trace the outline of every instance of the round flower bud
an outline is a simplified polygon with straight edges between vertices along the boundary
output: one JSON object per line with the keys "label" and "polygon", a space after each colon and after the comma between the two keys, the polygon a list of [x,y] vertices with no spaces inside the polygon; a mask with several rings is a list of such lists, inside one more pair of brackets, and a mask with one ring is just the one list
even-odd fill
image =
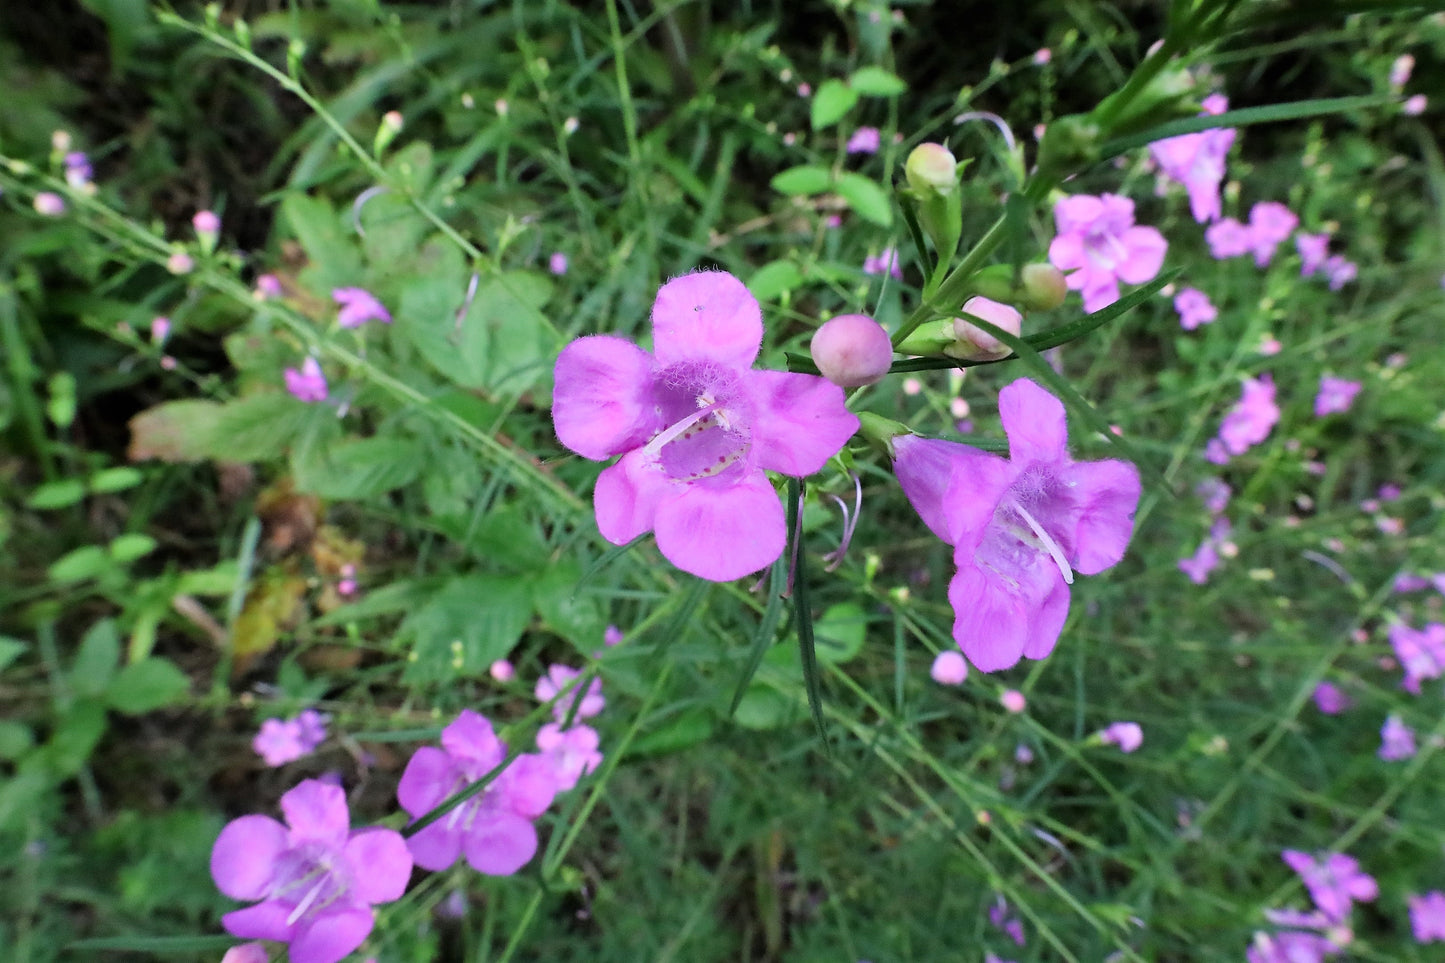
{"label": "round flower bud", "polygon": [[905,175],[911,188],[921,193],[935,192],[947,195],[957,184],[957,163],[953,154],[941,144],[926,142],[915,147],[907,159],[905,166]]}
{"label": "round flower bud", "polygon": [[1023,291],[1023,303],[1026,308],[1037,310],[1052,310],[1062,305],[1067,294],[1067,282],[1063,273],[1051,264],[1045,263],[1031,263],[1022,268],[1020,278]]}
{"label": "round flower bud", "polygon": [[824,378],[842,387],[855,387],[877,383],[882,379],[891,365],[893,351],[887,331],[869,316],[859,314],[837,316],[824,324],[814,334],[810,347],[813,360]]}
{"label": "round flower bud", "polygon": [[[1013,350],[992,335],[963,318],[955,318],[953,324],[956,343],[944,349],[946,354],[959,359],[977,361],[997,360],[1008,356]],[[965,302],[962,309],[964,313],[980,318],[1007,332],[1016,336],[1021,332],[1022,315],[1013,307],[977,295]]]}

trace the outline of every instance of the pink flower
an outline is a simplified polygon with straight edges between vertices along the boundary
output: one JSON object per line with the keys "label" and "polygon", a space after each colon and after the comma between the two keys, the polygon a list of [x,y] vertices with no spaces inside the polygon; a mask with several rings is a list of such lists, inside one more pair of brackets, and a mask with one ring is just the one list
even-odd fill
{"label": "pink flower", "polygon": [[1104,194],[1099,196],[1079,195],[1063,198],[1055,204],[1054,213],[1058,234],[1050,244],[1049,259],[1058,269],[1073,272],[1067,275],[1068,289],[1082,291],[1086,313],[1093,313],[1119,300],[1119,281],[1135,284],[1145,283],[1157,275],[1162,266],[1167,244],[1160,232],[1152,227],[1134,226],[1134,201],[1118,195]]}
{"label": "pink flower", "polygon": [[1212,323],[1218,316],[1218,312],[1204,292],[1191,287],[1183,289],[1174,299],[1174,307],[1180,318],[1181,327],[1187,330],[1193,330],[1204,324]]}
{"label": "pink flower", "polygon": [[850,154],[856,153],[873,154],[879,150],[881,140],[879,128],[865,126],[857,129],[850,137],[846,144],[845,151]]}
{"label": "pink flower", "polygon": [[287,391],[299,400],[307,403],[324,401],[327,397],[329,390],[327,382],[318,361],[313,357],[306,357],[300,370],[288,367],[283,373]]}
{"label": "pink flower", "polygon": [[903,279],[898,252],[895,248],[886,247],[876,256],[870,256],[865,259],[862,270],[865,274],[872,275],[890,274],[897,279]]}
{"label": "pink flower", "polygon": [[1318,393],[1314,402],[1314,412],[1317,417],[1323,417],[1333,413],[1347,412],[1362,387],[1360,382],[1325,375],[1321,377]]}
{"label": "pink flower", "polygon": [[1211,225],[1205,232],[1205,238],[1215,259],[1226,259],[1240,256],[1248,252],[1252,247],[1253,239],[1250,229],[1234,218],[1224,218]]}
{"label": "pink flower", "polygon": [[557,791],[568,791],[574,788],[583,775],[591,773],[603,762],[603,755],[598,751],[599,739],[597,732],[588,725],[578,724],[564,730],[556,723],[549,723],[541,727],[536,738],[537,747],[551,766]]}
{"label": "pink flower", "polygon": [[[1164,174],[1184,185],[1189,195],[1191,211],[1197,223],[1205,223],[1217,219],[1221,213],[1220,185],[1224,178],[1226,158],[1237,133],[1233,128],[1217,128],[1159,140],[1150,145],[1150,152]],[[1221,113],[1227,108],[1227,100],[1219,95],[1214,95],[1200,116]]]}
{"label": "pink flower", "polygon": [[1048,64],[1052,59],[1052,51],[1047,46],[1039,49],[1033,54],[1031,59],[1033,64],[1040,66]]}
{"label": "pink flower", "polygon": [[[482,790],[409,838],[406,843],[417,865],[435,872],[450,867],[461,854],[476,871],[495,876],[512,875],[534,856],[538,842],[533,822],[551,803],[556,793],[553,762],[537,754],[520,754]],[[442,748],[420,747],[409,761],[398,786],[397,797],[403,809],[416,819],[467,787],[493,773],[505,760],[508,748],[495,735],[489,720],[470,710],[464,710],[441,734]]]}
{"label": "pink flower", "polygon": [[1413,757],[1417,750],[1414,733],[1396,714],[1389,714],[1381,730],[1382,745],[1377,752],[1379,758],[1386,761],[1396,761]]}
{"label": "pink flower", "polygon": [[1330,682],[1322,681],[1315,688],[1312,695],[1313,701],[1320,712],[1327,715],[1336,715],[1349,708],[1353,701],[1340,689]]}
{"label": "pink flower", "polygon": [[38,192],[33,199],[32,206],[37,213],[46,217],[58,217],[65,213],[66,207],[65,201],[57,194],[53,192]]}
{"label": "pink flower", "polygon": [[[564,722],[570,713],[578,720],[590,718],[599,714],[606,705],[600,678],[593,677],[584,690],[573,684],[581,673],[577,670],[561,664],[553,664],[548,667],[547,674],[539,679],[533,692],[539,702],[547,703],[555,701],[561,692],[571,687],[568,699],[553,706],[553,716],[559,722]],[[575,714],[572,707],[576,705]]]}
{"label": "pink flower", "polygon": [[1406,99],[1401,108],[1403,113],[1408,116],[1418,116],[1424,113],[1428,103],[1426,95],[1422,94],[1416,94]]}
{"label": "pink flower", "polygon": [[1402,687],[1413,694],[1419,694],[1421,681],[1439,678],[1445,674],[1445,624],[1431,623],[1418,631],[1403,623],[1396,623],[1389,628],[1390,643],[1405,674]]}
{"label": "pink flower", "polygon": [[1254,254],[1256,265],[1262,268],[1270,262],[1279,244],[1289,237],[1298,225],[1298,217],[1284,205],[1277,202],[1263,202],[1254,204],[1250,211],[1249,224],[1250,246]]}
{"label": "pink flower", "polygon": [[616,625],[609,625],[605,628],[603,637],[604,645],[610,647],[619,644],[624,640],[624,634]]}
{"label": "pink flower", "polygon": [[945,650],[936,656],[931,666],[930,673],[931,678],[940,685],[956,686],[962,684],[966,680],[968,673],[968,663],[962,654],[956,650]]}
{"label": "pink flower", "polygon": [[359,947],[374,926],[373,904],[394,901],[404,893],[414,863],[399,832],[380,828],[351,831],[344,790],[308,779],[283,795],[280,802],[286,826],[266,816],[244,816],[225,825],[211,853],[210,871],[221,893],[238,900],[260,900],[256,905],[223,915],[224,928],[237,937],[287,942],[292,963],[335,963]]}
{"label": "pink flower", "polygon": [[258,942],[250,942],[231,947],[222,957],[220,963],[269,963],[270,956],[264,945]]}
{"label": "pink flower", "polygon": [[819,327],[810,340],[810,353],[821,374],[831,382],[845,388],[874,384],[885,376],[892,364],[893,350],[887,331],[872,318],[861,314],[848,314],[834,317]]}
{"label": "pink flower", "polygon": [[253,295],[256,299],[264,301],[281,297],[284,292],[279,280],[274,274],[267,273],[257,276]]}
{"label": "pink flower", "polygon": [[1221,425],[1218,437],[1228,455],[1240,455],[1252,446],[1265,440],[1280,417],[1280,410],[1275,401],[1276,388],[1269,373],[1257,378],[1246,378],[1243,384],[1241,398],[1225,417]]}
{"label": "pink flower", "polygon": [[221,224],[219,217],[213,212],[209,210],[197,211],[192,220],[192,226],[198,235],[214,237],[219,232]]}
{"label": "pink flower", "polygon": [[1438,891],[1432,891],[1418,896],[1412,895],[1408,898],[1409,912],[1413,936],[1417,944],[1435,941],[1445,941],[1445,893]]}
{"label": "pink flower", "polygon": [[1301,259],[1301,277],[1309,277],[1318,272],[1323,265],[1328,255],[1329,236],[1323,233],[1315,234],[1300,232],[1295,235],[1296,250]]}
{"label": "pink flower", "polygon": [[264,720],[252,743],[253,749],[261,756],[268,766],[277,767],[310,754],[325,741],[327,717],[314,710],[305,710],[300,715],[289,720],[273,719]]}
{"label": "pink flower", "polygon": [[1019,714],[1025,711],[1028,703],[1023,693],[1015,689],[1007,689],[1000,695],[999,702],[1006,711],[1012,714]]}
{"label": "pink flower", "polygon": [[1410,54],[1406,53],[1398,56],[1393,62],[1389,70],[1388,81],[1391,87],[1397,90],[1403,88],[1409,80],[1415,65],[1415,58]]}
{"label": "pink flower", "polygon": [[1176,563],[1178,568],[1182,572],[1196,585],[1206,584],[1209,575],[1219,565],[1219,557],[1216,542],[1212,539],[1205,539],[1192,556],[1181,559]]}
{"label": "pink flower", "polygon": [[1346,284],[1356,279],[1358,272],[1357,265],[1340,255],[1335,255],[1327,258],[1323,265],[1323,269],[1328,279],[1328,286],[1330,291],[1338,291]]}
{"label": "pink flower", "polygon": [[945,354],[967,360],[996,360],[1008,357],[1013,350],[991,334],[967,320],[968,315],[981,319],[1017,337],[1021,333],[1022,315],[1015,307],[980,296],[973,296],[966,301],[960,310],[964,317],[953,318],[953,331],[956,341],[944,349]]}
{"label": "pink flower", "polygon": [[611,543],[621,545],[654,530],[660,552],[680,569],[713,581],[728,581],[767,567],[781,554],[786,541],[784,511],[765,471],[801,476],[818,471],[858,429],[858,418],[847,410],[842,388],[807,374],[752,370],[763,334],[760,306],[739,280],[722,272],[697,272],[669,281],[659,292],[653,308],[654,351],[650,353],[625,340],[609,336],[582,337],[564,348],[556,364],[553,416],[558,439],[568,448],[596,461],[621,453],[623,459],[602,472],[595,487],[594,503],[599,530]]}
{"label": "pink flower", "polygon": [[1326,936],[1316,933],[1297,931],[1287,931],[1271,935],[1263,932],[1256,932],[1252,943],[1246,952],[1246,963],[1321,963],[1328,958],[1339,955],[1342,948]]}
{"label": "pink flower", "polygon": [[338,322],[342,328],[356,328],[374,319],[389,324],[393,318],[382,304],[369,292],[364,289],[355,287],[333,289],[332,294],[333,300],[339,305]]}
{"label": "pink flower", "polygon": [[1230,486],[1217,477],[1209,477],[1200,481],[1195,487],[1194,491],[1202,500],[1207,511],[1212,515],[1219,515],[1227,508],[1232,492]]}
{"label": "pink flower", "polygon": [[1296,849],[1282,852],[1282,860],[1300,876],[1317,908],[1331,921],[1339,923],[1348,917],[1354,901],[1369,902],[1378,896],[1378,887],[1374,878],[1360,871],[1358,860],[1344,854],[1332,853],[1318,859]]}
{"label": "pink flower", "polygon": [[168,338],[172,328],[172,323],[169,318],[162,316],[154,318],[150,327],[150,332],[152,343],[158,345],[163,344]]}
{"label": "pink flower", "polygon": [[548,269],[553,275],[560,276],[564,275],[568,272],[569,263],[567,255],[561,252],[555,252],[549,256],[548,265]]}
{"label": "pink flower", "polygon": [[895,469],[906,496],[927,526],[953,548],[958,569],[949,586],[949,598],[955,610],[954,637],[972,664],[985,672],[1011,667],[1022,657],[1042,659],[1052,651],[1067,614],[1074,571],[1093,575],[1119,562],[1130,540],[1140,489],[1138,470],[1122,461],[1075,462],[1068,456],[1065,414],[1062,403],[1032,381],[1020,378],[1000,391],[999,406],[1011,453],[1008,459],[964,445],[906,435],[894,439]]}
{"label": "pink flower", "polygon": [[1121,751],[1127,754],[1135,751],[1142,745],[1143,739],[1142,729],[1137,723],[1124,721],[1113,723],[1100,732],[1099,737],[1103,743],[1116,745]]}
{"label": "pink flower", "polygon": [[504,683],[510,681],[515,677],[515,669],[513,665],[509,660],[503,659],[498,659],[491,664],[488,671],[492,678],[497,681]]}

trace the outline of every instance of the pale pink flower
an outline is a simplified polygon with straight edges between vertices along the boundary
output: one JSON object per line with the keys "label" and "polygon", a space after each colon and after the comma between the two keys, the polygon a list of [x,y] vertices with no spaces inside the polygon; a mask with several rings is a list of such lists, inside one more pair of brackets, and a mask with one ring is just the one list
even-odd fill
{"label": "pale pink flower", "polygon": [[1417,94],[1406,99],[1401,108],[1403,113],[1408,116],[1419,116],[1425,112],[1428,102],[1427,98],[1425,94]]}
{"label": "pale pink flower", "polygon": [[1421,895],[1411,895],[1408,899],[1409,913],[1413,936],[1417,943],[1423,943],[1440,941],[1445,943],[1445,893],[1438,891],[1432,891]]}
{"label": "pale pink flower", "polygon": [[357,328],[369,321],[376,320],[386,323],[392,322],[392,317],[385,307],[369,292],[358,287],[333,288],[332,297],[339,307],[338,322],[342,328]]}
{"label": "pale pink flower", "polygon": [[1270,262],[1278,245],[1288,238],[1298,225],[1298,217],[1283,204],[1276,202],[1259,202],[1251,208],[1249,220],[1250,247],[1254,254],[1256,265],[1262,268]]}
{"label": "pale pink flower", "polygon": [[1125,721],[1113,723],[1099,733],[1099,737],[1103,743],[1115,745],[1124,753],[1131,753],[1135,751],[1142,745],[1143,739],[1142,729],[1137,723]]}
{"label": "pale pink flower", "polygon": [[873,154],[878,151],[881,141],[881,136],[878,127],[860,127],[850,136],[845,148],[846,152],[850,154],[856,153]]}
{"label": "pale pink flower", "polygon": [[1404,87],[1409,80],[1416,63],[1415,58],[1409,53],[1399,55],[1393,62],[1389,70],[1388,81],[1391,87],[1398,90]]}
{"label": "pale pink flower", "polygon": [[1168,244],[1156,228],[1134,225],[1134,201],[1118,195],[1104,194],[1099,196],[1077,195],[1060,199],[1053,208],[1058,233],[1049,246],[1049,259],[1055,267],[1067,272],[1068,289],[1082,291],[1086,313],[1094,313],[1119,299],[1119,283],[1142,284],[1156,277],[1163,263]]}
{"label": "pale pink flower", "polygon": [[1265,440],[1280,417],[1280,410],[1275,401],[1276,389],[1270,374],[1264,374],[1257,378],[1246,378],[1243,383],[1241,399],[1230,411],[1222,422],[1218,437],[1228,455],[1240,455],[1251,447]]}
{"label": "pale pink flower", "polygon": [[969,671],[967,661],[959,650],[949,649],[939,653],[933,661],[930,671],[931,678],[940,685],[956,686],[962,684],[966,679]]}
{"label": "pale pink flower", "polygon": [[567,255],[562,252],[553,252],[548,259],[548,268],[550,273],[557,276],[561,276],[567,273],[569,265],[569,261]]}
{"label": "pale pink flower", "polygon": [[66,211],[66,204],[61,196],[53,192],[40,192],[35,195],[32,203],[34,210],[39,214],[46,217],[58,217]]}
{"label": "pale pink flower", "polygon": [[1009,689],[1002,693],[999,700],[1001,705],[1010,713],[1017,714],[1024,712],[1027,705],[1026,697],[1019,690]]}
{"label": "pale pink flower", "polygon": [[1205,239],[1210,248],[1211,254],[1215,259],[1226,259],[1240,256],[1251,251],[1253,239],[1250,229],[1233,217],[1218,220],[1205,231]]}
{"label": "pale pink flower", "polygon": [[1187,330],[1193,330],[1204,324],[1211,323],[1217,319],[1218,312],[1205,293],[1197,289],[1190,287],[1182,290],[1174,299],[1174,307],[1180,318],[1181,327]]}
{"label": "pale pink flower", "polygon": [[1377,753],[1382,760],[1395,761],[1413,757],[1417,750],[1414,731],[1408,727],[1397,714],[1389,714],[1380,730],[1382,743]]}
{"label": "pale pink flower", "polygon": [[299,400],[307,403],[324,401],[328,397],[329,388],[323,372],[316,358],[308,356],[303,362],[300,370],[288,367],[283,373],[287,391]]}
{"label": "pale pink flower", "polygon": [[1318,272],[1324,264],[1328,254],[1329,235],[1324,233],[1313,234],[1300,232],[1295,235],[1296,250],[1301,259],[1301,277],[1309,277]]}

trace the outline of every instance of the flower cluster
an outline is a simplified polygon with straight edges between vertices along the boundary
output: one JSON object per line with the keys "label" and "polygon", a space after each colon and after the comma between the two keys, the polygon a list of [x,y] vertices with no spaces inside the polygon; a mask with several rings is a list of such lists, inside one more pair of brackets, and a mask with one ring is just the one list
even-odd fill
{"label": "flower cluster", "polygon": [[292,719],[284,720],[274,718],[265,720],[253,740],[252,747],[268,766],[277,767],[301,758],[315,751],[326,740],[328,716],[308,708]]}

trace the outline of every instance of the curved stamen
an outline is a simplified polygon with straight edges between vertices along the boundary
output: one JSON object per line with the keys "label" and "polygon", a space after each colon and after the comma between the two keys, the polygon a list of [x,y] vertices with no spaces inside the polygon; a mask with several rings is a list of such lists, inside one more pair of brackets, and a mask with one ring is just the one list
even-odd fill
{"label": "curved stamen", "polygon": [[327,872],[321,871],[319,877],[311,888],[288,916],[286,920],[287,926],[292,925],[305,914],[316,901],[326,882]]}
{"label": "curved stamen", "polygon": [[823,557],[830,562],[825,570],[830,572],[836,570],[845,556],[861,516],[862,489],[860,476],[856,473],[850,472],[855,488],[855,498],[852,513],[838,495],[829,495],[838,506],[844,517],[844,528],[838,549]]}
{"label": "curved stamen", "polygon": [[681,435],[694,425],[712,415],[719,406],[716,402],[704,407],[682,419],[665,429],[652,439],[648,443],[642,450],[644,459],[650,462],[655,461],[659,456],[661,449]]}
{"label": "curved stamen", "polygon": [[1016,502],[1011,506],[1026,523],[1039,541],[1039,547],[1049,554],[1057,566],[1066,584],[1072,584],[1073,580],[1072,570],[1064,555],[1062,548],[1043,528],[1039,522],[1020,504]]}

